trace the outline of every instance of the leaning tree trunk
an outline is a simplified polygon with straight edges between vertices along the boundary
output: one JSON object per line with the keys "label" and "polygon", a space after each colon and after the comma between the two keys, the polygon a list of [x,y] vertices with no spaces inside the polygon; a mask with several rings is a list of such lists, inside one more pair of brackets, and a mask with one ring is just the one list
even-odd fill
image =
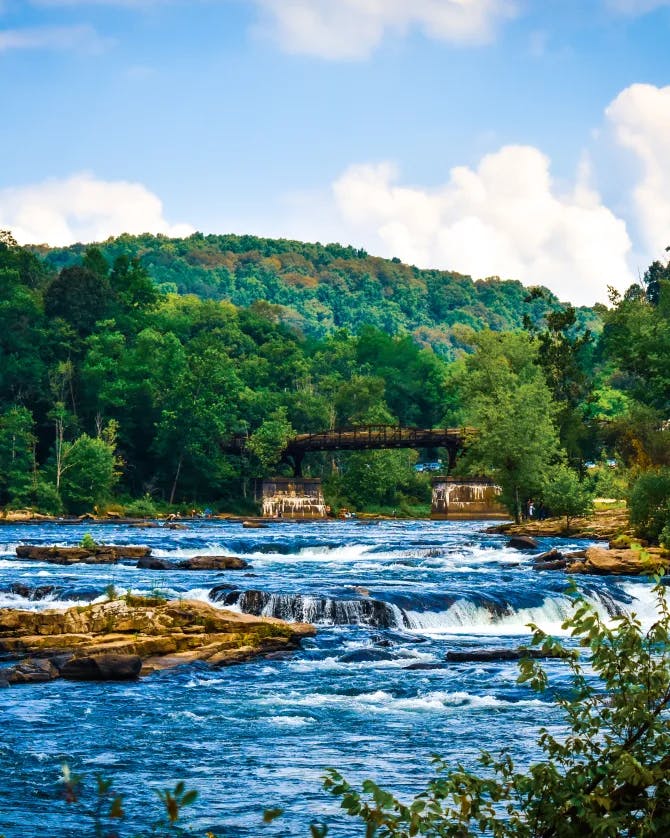
{"label": "leaning tree trunk", "polygon": [[173,505],[176,493],[178,481],[183,461],[184,453],[182,449],[179,459],[173,483],[169,500],[169,504]]}

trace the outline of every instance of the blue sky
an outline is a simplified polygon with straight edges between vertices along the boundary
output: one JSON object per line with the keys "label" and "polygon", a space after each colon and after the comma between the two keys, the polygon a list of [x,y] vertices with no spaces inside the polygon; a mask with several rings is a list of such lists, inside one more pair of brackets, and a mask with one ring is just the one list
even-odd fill
{"label": "blue sky", "polygon": [[0,227],[11,227],[20,241],[59,243],[99,239],[122,232],[242,232],[348,243],[419,265],[546,284],[562,297],[582,304],[605,299],[607,284],[623,287],[670,243],[670,0],[0,0],[0,80],[4,117],[0,125]]}

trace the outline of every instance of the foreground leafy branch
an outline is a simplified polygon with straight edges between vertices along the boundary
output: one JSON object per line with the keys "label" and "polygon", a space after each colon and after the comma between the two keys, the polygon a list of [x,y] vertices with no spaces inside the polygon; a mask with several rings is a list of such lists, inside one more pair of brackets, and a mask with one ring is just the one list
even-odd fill
{"label": "foreground leafy branch", "polygon": [[337,797],[346,813],[364,821],[366,838],[403,838],[416,835],[465,837],[485,834],[500,838],[575,838],[579,836],[664,836],[670,834],[670,651],[668,640],[670,617],[665,589],[659,580],[655,588],[659,619],[646,632],[635,614],[616,617],[611,627],[605,624],[594,607],[572,588],[573,612],[563,625],[578,642],[583,651],[565,648],[534,625],[533,646],[565,659],[571,677],[568,690],[555,689],[538,658],[521,661],[519,682],[528,684],[536,693],[550,693],[565,718],[569,733],[565,739],[558,739],[545,728],[539,731],[538,745],[545,757],[525,770],[517,770],[512,754],[506,749],[496,758],[485,752],[480,755],[481,776],[459,765],[454,769],[436,758],[437,776],[407,805],[369,780],[358,791],[337,771],[329,771],[324,786]]}

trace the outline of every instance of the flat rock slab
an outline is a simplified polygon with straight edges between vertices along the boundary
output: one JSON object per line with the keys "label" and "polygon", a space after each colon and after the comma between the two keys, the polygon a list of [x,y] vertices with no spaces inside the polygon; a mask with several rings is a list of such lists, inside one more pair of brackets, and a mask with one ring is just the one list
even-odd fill
{"label": "flat rock slab", "polygon": [[216,570],[239,569],[244,569],[249,567],[249,563],[242,558],[231,556],[196,556],[179,562],[179,568],[189,570]]}
{"label": "flat rock slab", "polygon": [[291,652],[299,647],[302,638],[315,635],[316,630],[310,625],[229,612],[199,601],[166,601],[130,596],[125,598],[66,610],[26,611],[6,608],[0,610],[0,652],[20,661],[16,666],[0,671],[0,680],[4,683],[31,683],[56,677],[81,680],[127,680],[147,672],[170,668],[185,662],[201,660],[220,667],[241,662],[271,653]]}
{"label": "flat rock slab", "polygon": [[249,563],[240,558],[231,556],[197,556],[178,562],[172,562],[166,559],[148,556],[140,559],[137,564],[137,568],[152,570],[187,570],[191,571],[214,570],[232,570],[245,569],[249,567]]}
{"label": "flat rock slab", "polygon": [[670,563],[670,559],[658,548],[648,548],[642,551],[630,549],[606,549],[598,547],[591,547],[586,550],[585,560],[568,564],[566,571],[570,573],[575,573],[599,575],[651,575],[661,567],[667,568]]}
{"label": "flat rock slab", "polygon": [[67,565],[79,563],[90,564],[113,564],[123,559],[137,559],[151,555],[151,548],[143,546],[105,545],[98,545],[94,548],[84,548],[79,546],[67,547],[51,546],[19,545],[16,549],[17,558],[63,565]]}

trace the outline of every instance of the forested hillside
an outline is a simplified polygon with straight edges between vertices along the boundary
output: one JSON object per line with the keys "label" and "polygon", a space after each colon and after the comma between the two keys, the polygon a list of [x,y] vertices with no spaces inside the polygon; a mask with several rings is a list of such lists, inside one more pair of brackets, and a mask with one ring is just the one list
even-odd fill
{"label": "forested hillside", "polygon": [[[493,278],[478,280],[453,272],[423,270],[392,260],[370,256],[364,251],[335,244],[324,245],[247,236],[195,234],[187,239],[170,239],[163,236],[122,236],[97,245],[110,264],[120,255],[139,259],[161,291],[196,295],[202,298],[229,301],[242,308],[262,300],[275,306],[274,317],[312,337],[323,337],[342,327],[357,333],[362,326],[371,325],[390,334],[410,333],[421,345],[430,346],[446,357],[454,357],[454,350],[465,346],[463,326],[479,330],[486,327],[499,331],[521,328],[525,317],[538,324],[547,311],[558,307],[558,300],[548,292],[528,298],[528,291],[518,282]],[[39,249],[49,266],[57,270],[80,263],[87,246],[80,244],[60,249]],[[598,317],[591,309],[579,309],[577,323],[598,330]]]}

